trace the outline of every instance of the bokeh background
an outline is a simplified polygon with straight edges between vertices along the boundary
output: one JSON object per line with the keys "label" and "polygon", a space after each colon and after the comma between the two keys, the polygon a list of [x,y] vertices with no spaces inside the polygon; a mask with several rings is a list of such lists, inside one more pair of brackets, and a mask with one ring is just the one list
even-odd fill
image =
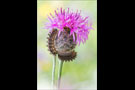
{"label": "bokeh background", "polygon": [[[68,90],[70,89],[73,90],[86,90],[84,89],[91,90],[97,90],[97,1],[95,0],[51,0],[37,0],[37,33],[37,57],[37,63],[38,65],[37,70],[38,90],[44,89],[47,90],[51,89],[51,81],[52,67],[53,57],[48,50],[46,41],[47,43],[48,30],[44,29],[43,28],[46,21],[47,23],[47,15],[50,13],[54,14],[54,10],[61,7],[66,9],[69,8],[76,12],[77,8],[79,10],[81,10],[81,15],[84,16],[89,16],[89,21],[92,21],[93,23],[93,28],[96,30],[91,30],[90,35],[89,33],[89,38],[86,42],[86,43],[76,47],[77,54],[78,54],[76,59],[72,62],[68,62],[64,63],[62,74],[61,87]],[[58,63],[59,65],[58,58],[57,57],[56,70],[56,81],[58,78]]]}

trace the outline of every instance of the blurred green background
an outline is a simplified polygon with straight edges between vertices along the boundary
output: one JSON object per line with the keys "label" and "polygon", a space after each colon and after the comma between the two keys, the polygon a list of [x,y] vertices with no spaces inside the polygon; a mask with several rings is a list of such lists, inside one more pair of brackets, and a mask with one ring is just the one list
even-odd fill
{"label": "blurred green background", "polygon": [[[37,60],[38,68],[37,66],[38,71],[37,75],[38,75],[37,79],[38,81],[37,86],[38,84],[38,90],[43,89],[51,89],[51,83],[52,65],[53,57],[48,50],[46,41],[47,43],[48,30],[44,29],[43,28],[46,21],[47,23],[47,14],[51,13],[53,14],[55,9],[62,7],[63,8],[67,10],[68,7],[74,11],[76,12],[77,9],[82,11],[81,14],[83,16],[89,16],[89,21],[92,21],[93,23],[93,28],[96,30],[91,30],[89,35],[89,39],[87,40],[85,44],[81,44],[81,45],[76,47],[77,57],[73,62],[68,62],[64,63],[62,74],[61,87],[66,89],[83,90],[87,89],[88,90],[96,90],[97,88],[97,1],[95,0],[74,0],[76,1],[69,0],[65,1],[67,0],[38,0],[37,3],[37,33],[37,53],[38,57]],[[56,72],[56,81],[58,78],[58,59],[57,57]]]}

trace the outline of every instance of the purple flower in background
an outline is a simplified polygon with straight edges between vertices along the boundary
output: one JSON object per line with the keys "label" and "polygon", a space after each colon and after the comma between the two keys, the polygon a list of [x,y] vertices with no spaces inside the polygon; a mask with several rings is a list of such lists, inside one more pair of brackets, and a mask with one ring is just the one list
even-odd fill
{"label": "purple flower in background", "polygon": [[80,45],[80,43],[85,43],[86,41],[87,39],[88,41],[88,35],[90,31],[90,30],[94,29],[92,27],[92,23],[88,23],[88,15],[87,17],[83,17],[79,14],[81,14],[81,10],[79,13],[78,10],[75,12],[71,12],[69,9],[69,7],[67,11],[64,10],[66,9],[62,10],[62,8],[58,9],[57,8],[57,12],[56,9],[53,16],[50,12],[50,16],[48,16],[48,18],[49,22],[45,24],[47,25],[45,27],[47,30],[48,28],[51,33],[53,29],[57,29],[58,31],[58,38],[60,35],[60,33],[64,31],[64,28],[68,28],[70,31],[70,36],[74,37],[73,38],[73,40],[75,43]]}

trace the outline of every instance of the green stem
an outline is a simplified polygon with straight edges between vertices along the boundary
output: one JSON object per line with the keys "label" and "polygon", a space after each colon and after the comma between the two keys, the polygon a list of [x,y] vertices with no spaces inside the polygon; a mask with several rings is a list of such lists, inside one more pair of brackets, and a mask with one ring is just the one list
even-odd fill
{"label": "green stem", "polygon": [[60,85],[61,77],[62,72],[63,62],[61,59],[59,62],[59,67],[58,80],[58,90],[60,89]]}
{"label": "green stem", "polygon": [[54,55],[53,63],[52,74],[52,86],[54,90],[55,84],[55,74],[56,62],[56,55]]}

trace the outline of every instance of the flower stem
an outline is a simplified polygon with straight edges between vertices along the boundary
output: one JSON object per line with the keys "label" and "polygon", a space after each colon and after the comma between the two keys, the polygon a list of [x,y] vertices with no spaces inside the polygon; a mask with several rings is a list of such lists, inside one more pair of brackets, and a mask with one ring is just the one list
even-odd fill
{"label": "flower stem", "polygon": [[61,77],[62,72],[63,62],[61,59],[59,62],[59,66],[58,79],[58,90],[60,89],[60,85]]}
{"label": "flower stem", "polygon": [[56,55],[54,55],[53,63],[52,74],[52,86],[54,90],[55,84],[55,74],[56,62]]}

